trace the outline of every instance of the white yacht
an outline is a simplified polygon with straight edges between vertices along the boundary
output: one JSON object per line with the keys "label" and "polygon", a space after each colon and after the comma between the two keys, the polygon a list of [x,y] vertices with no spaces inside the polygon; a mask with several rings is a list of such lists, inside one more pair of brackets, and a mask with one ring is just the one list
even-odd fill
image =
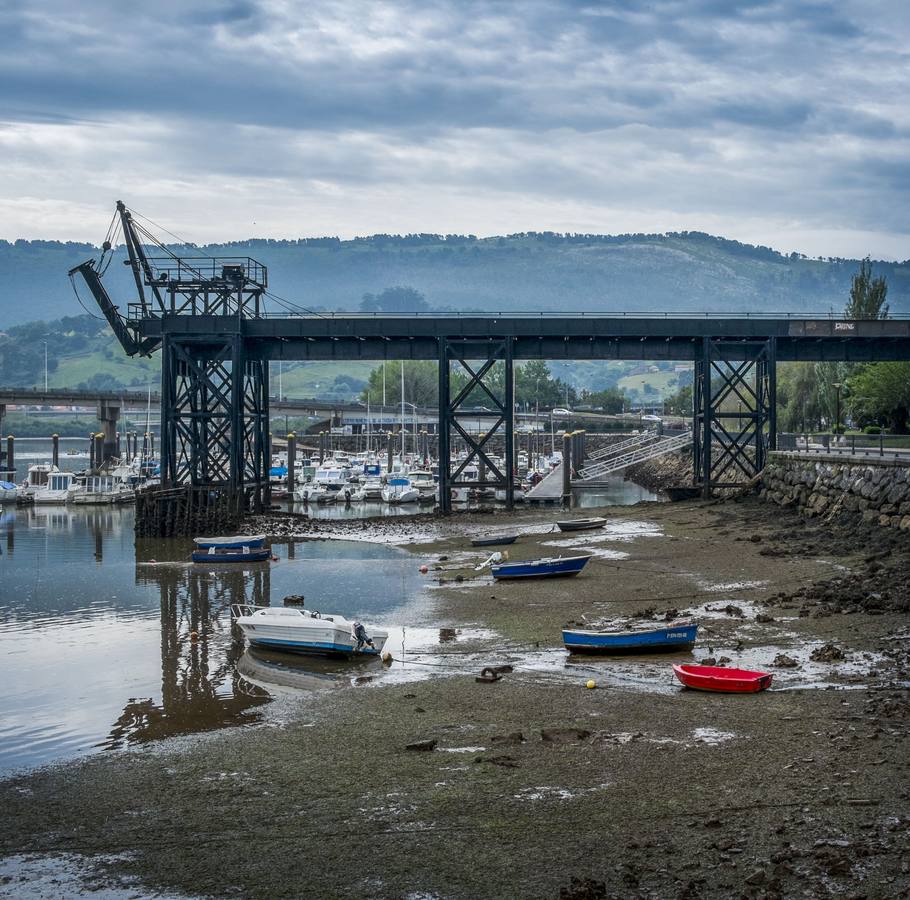
{"label": "white yacht", "polygon": [[60,504],[69,502],[79,493],[83,490],[83,486],[76,481],[75,473],[55,471],[50,474],[46,484],[38,489],[34,494],[34,503],[39,504]]}
{"label": "white yacht", "polygon": [[429,470],[421,469],[416,469],[409,473],[408,478],[411,483],[419,492],[419,499],[421,502],[434,501],[437,495],[437,486],[433,474]]}
{"label": "white yacht", "polygon": [[382,501],[392,504],[418,503],[420,499],[420,493],[418,489],[412,485],[409,479],[405,477],[396,476],[389,479],[388,483],[382,488]]}
{"label": "white yacht", "polygon": [[28,468],[26,480],[22,484],[19,489],[19,494],[27,496],[33,496],[41,489],[46,486],[50,475],[60,471],[57,467],[48,463],[37,463],[32,465]]}

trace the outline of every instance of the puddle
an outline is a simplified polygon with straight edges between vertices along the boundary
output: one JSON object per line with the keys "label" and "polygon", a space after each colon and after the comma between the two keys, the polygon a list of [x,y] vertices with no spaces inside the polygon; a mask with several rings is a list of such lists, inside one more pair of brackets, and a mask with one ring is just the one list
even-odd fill
{"label": "puddle", "polygon": [[15,898],[19,900],[57,900],[62,897],[90,896],[96,900],[190,900],[189,895],[145,890],[138,886],[134,878],[123,876],[111,878],[98,872],[97,862],[116,862],[118,857],[98,857],[91,859],[73,854],[58,856],[17,855],[0,859],[0,898]]}
{"label": "puddle", "polygon": [[697,583],[699,589],[709,593],[719,593],[745,591],[757,590],[768,586],[769,582],[766,580],[748,580],[728,582],[711,582],[698,580]]}
{"label": "puddle", "polygon": [[584,795],[600,792],[610,787],[610,783],[604,783],[590,788],[580,789],[569,789],[552,786],[540,786],[524,788],[512,796],[515,800],[522,801],[558,800],[562,801],[574,799]]}
{"label": "puddle", "polygon": [[698,743],[710,745],[718,745],[734,739],[737,735],[730,732],[725,732],[709,727],[695,728],[692,733],[694,740]]}

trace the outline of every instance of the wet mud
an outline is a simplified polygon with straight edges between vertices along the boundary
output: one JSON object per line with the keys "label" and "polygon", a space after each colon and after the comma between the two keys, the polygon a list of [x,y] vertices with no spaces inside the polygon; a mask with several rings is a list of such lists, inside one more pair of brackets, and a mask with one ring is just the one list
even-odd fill
{"label": "wet mud", "polygon": [[[747,500],[718,504],[649,504],[603,510],[609,529],[586,536],[552,533],[553,510],[485,515],[360,527],[408,546],[432,589],[406,663],[363,665],[327,690],[309,689],[305,675],[283,672],[285,699],[261,726],[172,740],[21,775],[0,783],[0,850],[5,856],[36,860],[95,859],[91,882],[192,896],[309,897],[900,897],[910,893],[910,797],[907,736],[910,719],[910,622],[907,617],[908,539],[847,526],[810,527],[795,514]],[[567,659],[559,635],[565,622],[631,617],[653,621],[693,615],[702,626],[694,653],[615,659]],[[597,551],[580,577],[548,581],[496,583],[476,566],[490,554],[469,546],[469,536],[498,529],[519,531],[510,559]],[[774,686],[760,695],[728,696],[686,691],[673,679],[670,662],[706,659],[773,671]],[[267,687],[275,660],[257,659],[245,669]],[[482,667],[511,667],[496,680],[476,681]]]}

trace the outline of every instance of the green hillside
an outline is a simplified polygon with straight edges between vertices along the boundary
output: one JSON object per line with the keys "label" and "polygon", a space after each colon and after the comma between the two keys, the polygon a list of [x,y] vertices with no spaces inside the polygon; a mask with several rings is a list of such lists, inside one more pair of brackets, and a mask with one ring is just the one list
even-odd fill
{"label": "green hillside", "polygon": [[[268,266],[270,286],[275,293],[305,308],[356,309],[365,293],[377,293],[392,285],[408,285],[420,291],[434,308],[501,310],[800,312],[842,309],[858,260],[807,258],[693,232],[659,235],[570,235],[530,233],[480,239],[456,235],[378,235],[346,241],[330,238],[246,241],[181,249],[181,253],[253,256]],[[21,240],[12,243],[0,240],[0,329],[37,319],[50,320],[83,312],[65,274],[73,265],[99,253],[89,244]],[[887,277],[892,312],[910,312],[910,263],[874,262],[876,273]],[[105,279],[113,299],[122,306],[135,298],[135,287],[120,255],[115,257]],[[94,312],[89,293],[81,287],[82,301]],[[270,302],[275,312],[285,308],[277,301]]]}

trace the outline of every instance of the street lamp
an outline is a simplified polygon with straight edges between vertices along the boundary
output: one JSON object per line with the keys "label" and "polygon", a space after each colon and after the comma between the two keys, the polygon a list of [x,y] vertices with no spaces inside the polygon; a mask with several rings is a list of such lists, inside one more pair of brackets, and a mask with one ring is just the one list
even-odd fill
{"label": "street lamp", "polygon": [[840,392],[843,384],[839,382],[832,383],[836,391],[836,403],[835,424],[834,433],[836,442],[840,431]]}

